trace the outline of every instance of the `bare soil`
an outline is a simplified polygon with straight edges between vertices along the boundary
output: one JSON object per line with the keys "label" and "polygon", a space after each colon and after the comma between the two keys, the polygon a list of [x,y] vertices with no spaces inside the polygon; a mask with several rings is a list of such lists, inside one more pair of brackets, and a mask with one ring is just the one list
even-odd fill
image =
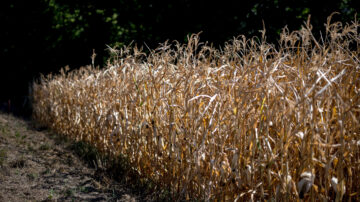
{"label": "bare soil", "polygon": [[0,112],[0,201],[134,201],[145,200],[137,193],[118,181],[113,180],[105,174],[91,167],[82,159],[68,146],[72,143],[62,140],[58,136],[47,130],[39,131],[34,128],[31,123]]}

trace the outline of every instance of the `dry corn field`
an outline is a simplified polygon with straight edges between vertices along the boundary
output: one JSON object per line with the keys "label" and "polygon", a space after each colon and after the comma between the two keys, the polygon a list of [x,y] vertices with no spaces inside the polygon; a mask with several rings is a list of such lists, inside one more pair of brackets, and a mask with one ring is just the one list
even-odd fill
{"label": "dry corn field", "polygon": [[59,75],[48,75],[33,85],[34,118],[40,123],[63,135],[89,142],[104,153],[114,157],[121,155],[126,156],[140,176],[151,179],[160,186],[170,188],[172,193],[180,199],[219,200],[290,200],[295,201],[301,198],[316,200],[360,200],[360,46],[359,25],[357,21],[346,24],[331,21],[331,15],[325,25],[327,30],[317,40],[312,33],[310,20],[298,31],[291,32],[284,27],[277,45],[266,43],[265,29],[260,38],[237,37],[225,44],[222,49],[216,49],[206,43],[200,43],[198,35],[191,35],[187,44],[165,43],[148,54],[143,53],[141,48],[125,47],[119,50],[110,49],[112,55],[106,68],[101,69],[90,66],[71,71],[62,70]]}

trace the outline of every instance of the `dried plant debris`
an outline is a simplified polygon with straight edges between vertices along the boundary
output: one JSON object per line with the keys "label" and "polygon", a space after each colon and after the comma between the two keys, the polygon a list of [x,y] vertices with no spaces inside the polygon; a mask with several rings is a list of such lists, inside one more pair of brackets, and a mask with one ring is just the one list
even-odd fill
{"label": "dried plant debris", "polygon": [[357,21],[345,24],[331,21],[331,15],[326,24],[326,31],[319,40],[312,35],[310,20],[304,24],[301,30],[292,32],[284,28],[277,46],[267,43],[264,36],[260,39],[240,36],[225,44],[222,49],[216,49],[206,43],[200,43],[198,35],[192,35],[186,44],[166,43],[147,54],[137,47],[126,47],[113,51],[107,68],[100,69],[89,66],[72,71],[62,70],[59,75],[47,75],[33,85],[34,117],[39,123],[76,140],[87,141],[104,153],[116,156],[120,154],[128,158],[133,168],[142,176],[150,179],[164,187],[169,187],[174,195],[186,199],[194,198],[206,200],[217,199],[222,200],[277,199],[295,200],[299,197],[328,200],[331,181],[328,176],[342,176],[341,181],[346,189],[342,194],[343,199],[360,200],[360,148],[358,143],[360,139],[360,72],[359,25]]}

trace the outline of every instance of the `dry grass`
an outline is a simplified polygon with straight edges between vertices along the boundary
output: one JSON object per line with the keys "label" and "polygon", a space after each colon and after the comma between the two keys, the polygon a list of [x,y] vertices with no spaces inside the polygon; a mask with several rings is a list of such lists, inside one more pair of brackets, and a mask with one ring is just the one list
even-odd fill
{"label": "dry grass", "polygon": [[110,49],[113,55],[107,68],[101,70],[91,67],[82,68],[70,72],[62,71],[60,75],[49,75],[34,85],[34,117],[38,122],[75,139],[88,141],[104,152],[115,156],[122,154],[129,158],[133,167],[143,176],[152,179],[160,185],[169,187],[183,199],[256,200],[280,199],[295,200],[299,197],[318,200],[329,199],[360,200],[360,96],[359,25],[357,21],[344,25],[339,22],[331,23],[331,15],[327,22],[325,36],[317,40],[313,37],[309,20],[300,31],[289,32],[285,27],[277,47],[265,42],[265,29],[261,39],[241,36],[225,44],[223,51],[199,42],[198,35],[190,36],[188,44],[164,44],[147,55],[137,48]]}

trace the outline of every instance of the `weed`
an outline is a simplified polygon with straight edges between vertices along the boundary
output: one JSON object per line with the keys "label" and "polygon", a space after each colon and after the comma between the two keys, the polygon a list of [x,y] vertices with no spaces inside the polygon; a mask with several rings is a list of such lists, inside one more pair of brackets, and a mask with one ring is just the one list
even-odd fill
{"label": "weed", "polygon": [[0,167],[2,167],[3,166],[5,161],[6,161],[7,155],[7,151],[4,149],[0,149]]}
{"label": "weed", "polygon": [[27,146],[27,150],[31,152],[34,152],[35,150],[35,148],[30,144],[32,143],[28,143]]}
{"label": "weed", "polygon": [[74,151],[75,151],[76,154],[91,166],[97,168],[102,163],[98,163],[100,162],[100,155],[97,149],[93,146],[83,141],[79,141],[72,144],[71,144],[69,148]]}
{"label": "weed", "polygon": [[50,149],[50,145],[46,143],[42,144],[39,148],[39,150],[44,151],[49,150]]}
{"label": "weed", "polygon": [[66,197],[70,197],[74,196],[74,190],[70,188],[69,188],[65,190],[67,191],[65,193]]}
{"label": "weed", "polygon": [[46,175],[51,173],[51,170],[48,168],[46,168],[45,171],[42,172],[43,175]]}
{"label": "weed", "polygon": [[81,186],[80,188],[79,186],[79,191],[85,193],[89,193],[91,190],[91,188],[86,186]]}
{"label": "weed", "polygon": [[17,130],[15,133],[15,137],[18,138],[20,138],[21,135],[20,134]]}
{"label": "weed", "polygon": [[38,178],[38,174],[36,173],[31,173],[27,174],[27,176],[29,179],[30,180],[36,180],[34,179]]}
{"label": "weed", "polygon": [[55,193],[53,189],[50,189],[49,192],[48,199],[51,200],[55,197],[54,196]]}
{"label": "weed", "polygon": [[5,135],[7,135],[9,131],[9,129],[7,128],[9,128],[8,124],[4,124],[6,125],[1,125],[0,127],[0,131]]}

